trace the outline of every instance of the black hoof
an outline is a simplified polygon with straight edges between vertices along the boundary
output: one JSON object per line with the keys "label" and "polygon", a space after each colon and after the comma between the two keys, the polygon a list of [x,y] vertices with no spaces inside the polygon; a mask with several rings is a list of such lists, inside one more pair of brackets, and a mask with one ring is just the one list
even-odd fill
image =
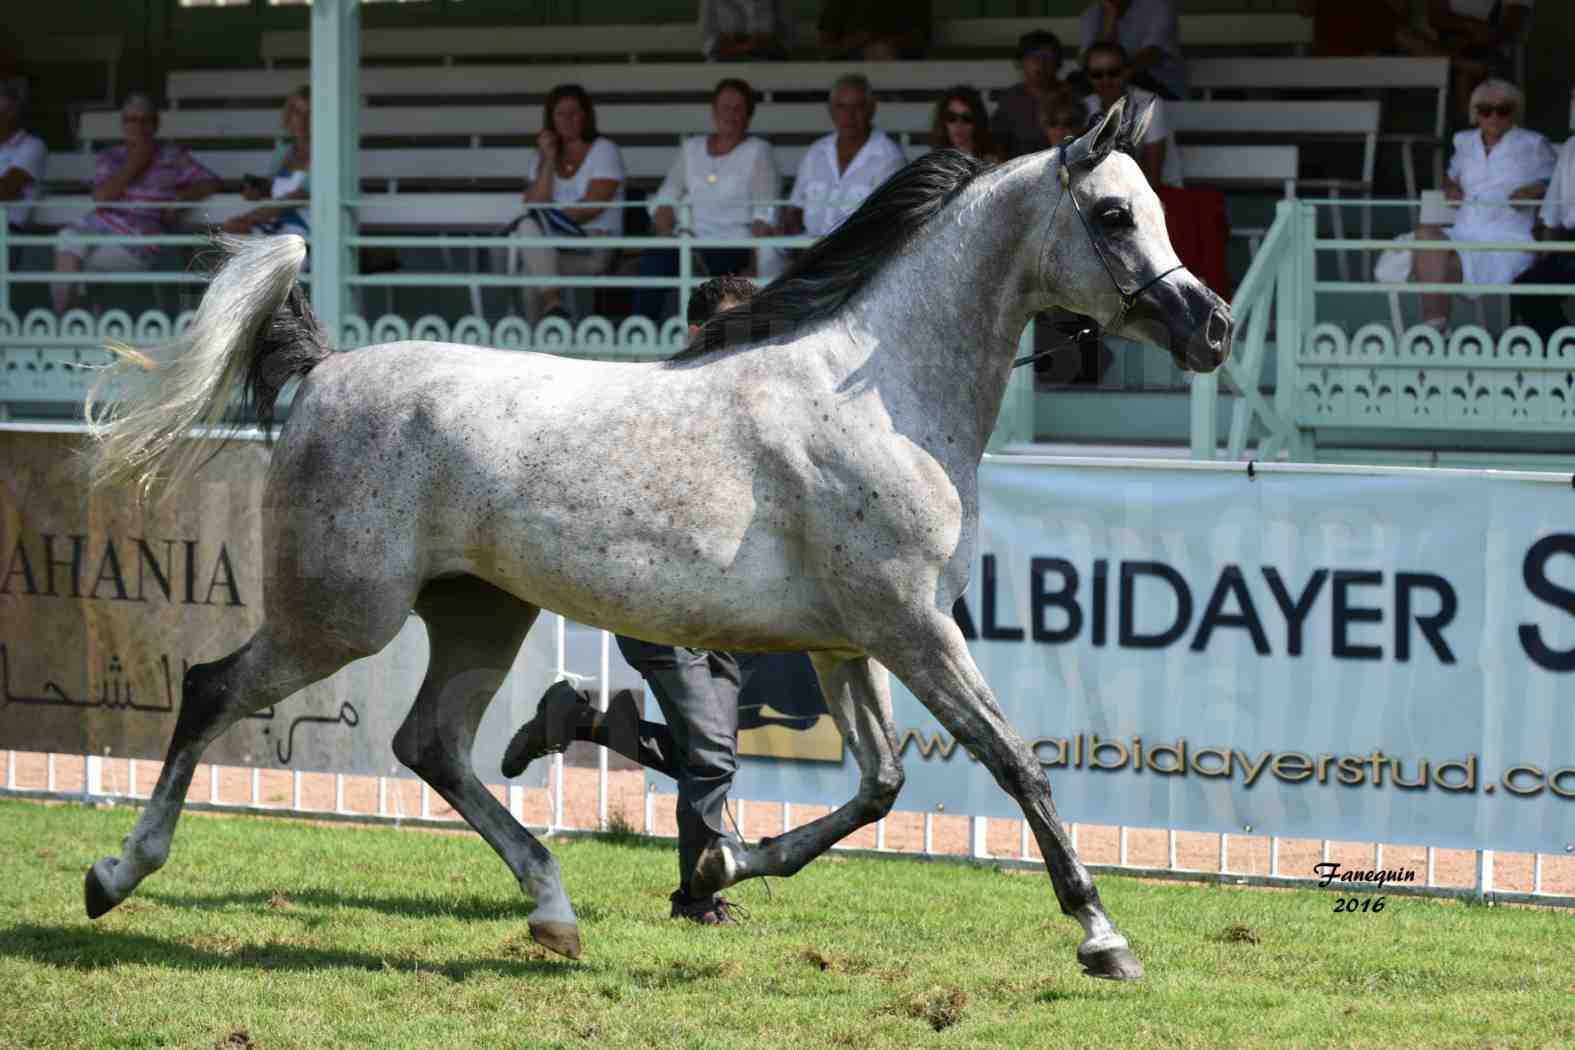
{"label": "black hoof", "polygon": [[1078,951],[1078,960],[1084,968],[1085,975],[1101,979],[1121,981],[1133,981],[1141,979],[1144,974],[1142,965],[1128,948],[1118,947],[1088,952]]}
{"label": "black hoof", "polygon": [[121,901],[111,894],[100,876],[99,868],[102,864],[108,872],[116,862],[113,858],[106,858],[88,869],[84,879],[84,900],[86,912],[89,919],[95,919],[113,909]]}

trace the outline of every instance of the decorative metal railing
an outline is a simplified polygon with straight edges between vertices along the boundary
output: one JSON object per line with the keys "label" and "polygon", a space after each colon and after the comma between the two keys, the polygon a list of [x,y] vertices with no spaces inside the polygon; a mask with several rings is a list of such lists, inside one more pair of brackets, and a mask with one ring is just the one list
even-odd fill
{"label": "decorative metal railing", "polygon": [[[1457,326],[1445,333],[1428,324],[1405,325],[1401,297],[1437,291],[1460,296],[1572,295],[1575,285],[1472,285],[1319,280],[1318,253],[1406,248],[1415,251],[1570,251],[1573,243],[1417,241],[1323,238],[1317,235],[1317,210],[1329,201],[1285,200],[1232,304],[1237,328],[1235,353],[1222,371],[1236,395],[1223,456],[1234,459],[1318,459],[1318,437],[1334,438],[1340,431],[1501,432],[1513,435],[1575,434],[1575,326],[1558,329],[1546,342],[1528,326],[1508,325],[1490,332],[1479,306],[1478,323]],[[1199,459],[1222,454],[1217,442],[1218,378],[1197,377],[1192,389],[1192,453]],[[1343,308],[1361,295],[1387,319],[1362,321]],[[1415,202],[1366,201],[1361,207],[1416,207]],[[1269,385],[1266,365],[1272,361],[1275,375]]]}

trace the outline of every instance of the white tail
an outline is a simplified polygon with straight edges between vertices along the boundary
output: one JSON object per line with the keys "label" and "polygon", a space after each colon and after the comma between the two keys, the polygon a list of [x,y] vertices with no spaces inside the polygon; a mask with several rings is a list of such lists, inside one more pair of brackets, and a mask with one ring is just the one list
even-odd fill
{"label": "white tail", "polygon": [[[218,237],[217,245],[226,258],[214,275],[191,324],[174,342],[143,353],[124,346],[109,347],[118,357],[94,386],[85,405],[90,433],[98,446],[89,472],[93,487],[132,484],[143,498],[157,483],[170,493],[197,469],[206,453],[201,443],[185,440],[192,427],[223,428],[225,414],[235,394],[245,386],[257,356],[273,347],[263,338],[269,323],[288,297],[307,254],[305,241],[297,235],[265,237]],[[143,394],[121,401],[98,401],[100,390],[125,375],[146,372],[139,385]]]}

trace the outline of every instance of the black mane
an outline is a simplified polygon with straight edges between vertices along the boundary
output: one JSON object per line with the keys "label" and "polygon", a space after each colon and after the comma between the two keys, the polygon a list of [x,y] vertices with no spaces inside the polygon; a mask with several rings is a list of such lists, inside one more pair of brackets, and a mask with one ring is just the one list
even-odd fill
{"label": "black mane", "polygon": [[693,359],[712,352],[753,343],[829,318],[845,306],[913,237],[988,165],[956,150],[945,149],[925,154],[889,178],[837,229],[811,246],[777,279],[745,303],[714,316],[672,360]]}

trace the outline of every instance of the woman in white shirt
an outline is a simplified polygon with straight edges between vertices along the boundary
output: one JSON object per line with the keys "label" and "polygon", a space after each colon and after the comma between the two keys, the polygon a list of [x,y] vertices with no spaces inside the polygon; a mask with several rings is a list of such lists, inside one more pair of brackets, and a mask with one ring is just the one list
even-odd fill
{"label": "woman in white shirt", "polygon": [[[756,103],[751,85],[739,78],[724,78],[714,87],[712,102],[713,134],[686,138],[651,206],[651,233],[668,237],[678,228],[687,228],[698,238],[736,239],[771,235],[772,202],[780,196],[780,177],[769,142],[747,134]],[[753,267],[753,249],[746,247],[697,248],[701,272],[712,277],[744,273]],[[678,275],[679,261],[676,249],[646,248],[640,253],[640,275],[647,277]],[[639,288],[634,295],[633,313],[660,323],[667,316],[668,288]],[[678,204],[684,204],[687,215],[680,216]]]}
{"label": "woman in white shirt", "polygon": [[[1489,79],[1476,88],[1470,98],[1471,119],[1476,129],[1458,132],[1444,188],[1445,199],[1460,204],[1454,226],[1423,224],[1417,228],[1417,240],[1532,240],[1535,209],[1511,206],[1504,201],[1541,199],[1557,159],[1545,136],[1518,126],[1524,103],[1522,93],[1508,81]],[[1413,280],[1425,283],[1509,284],[1533,264],[1535,256],[1528,252],[1502,252],[1418,250],[1415,255]],[[1421,297],[1423,322],[1442,330],[1448,327],[1450,295],[1428,292]]]}
{"label": "woman in white shirt", "polygon": [[[561,207],[532,209],[519,219],[511,232],[520,237],[590,238],[623,234],[623,209],[606,205],[624,200],[624,166],[617,146],[597,132],[594,108],[589,94],[578,84],[557,85],[548,95],[543,111],[543,128],[537,138],[537,151],[523,200],[531,204],[555,204]],[[613,249],[522,247],[500,250],[504,258],[495,260],[498,269],[535,276],[599,274],[607,269],[614,254]],[[568,317],[561,304],[561,288],[529,284],[525,289],[527,319],[533,323],[545,316]]]}

